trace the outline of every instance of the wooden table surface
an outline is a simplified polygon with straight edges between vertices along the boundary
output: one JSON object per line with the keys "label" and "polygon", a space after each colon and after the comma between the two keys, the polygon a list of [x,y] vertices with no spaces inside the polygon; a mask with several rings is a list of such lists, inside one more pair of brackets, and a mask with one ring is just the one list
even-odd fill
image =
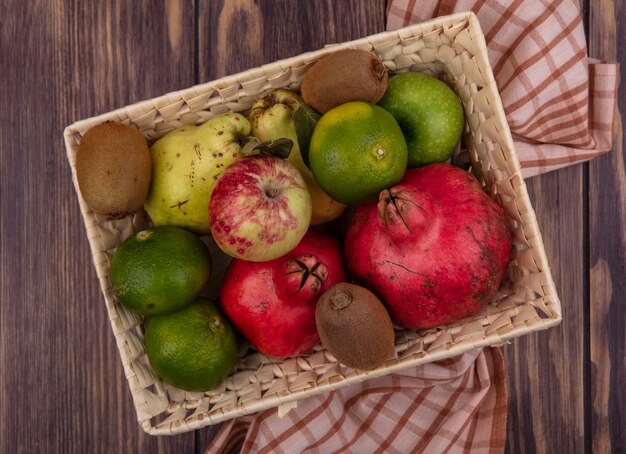
{"label": "wooden table surface", "polygon": [[[3,0],[0,23],[0,245],[2,257],[0,276],[0,452],[202,452],[210,443],[215,427],[173,437],[154,437],[144,434],[136,422],[134,408],[94,270],[62,140],[63,128],[72,122],[126,105],[333,43],[357,38],[385,30],[385,0],[302,1],[240,0],[151,1]],[[510,395],[507,451],[512,452],[623,452],[626,447],[626,272],[626,183],[621,130],[614,151],[585,164],[566,168],[527,181],[563,307],[564,319],[559,327],[518,338],[505,347]],[[624,49],[626,10],[621,0],[586,0],[582,4],[590,55],[610,62],[625,61]],[[619,107],[626,112],[626,97],[622,89]]]}

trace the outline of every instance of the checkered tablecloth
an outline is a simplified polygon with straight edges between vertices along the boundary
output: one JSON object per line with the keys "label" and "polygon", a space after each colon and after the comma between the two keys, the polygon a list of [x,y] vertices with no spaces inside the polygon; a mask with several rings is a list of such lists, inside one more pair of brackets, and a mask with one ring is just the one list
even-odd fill
{"label": "checkered tablecloth", "polygon": [[350,453],[367,454],[375,452],[393,454],[404,454],[418,452],[436,453],[469,451],[474,452],[502,452],[506,437],[507,397],[505,369],[501,351],[495,347],[476,350],[451,359],[423,365],[413,369],[342,388],[332,393],[318,395],[299,402],[296,408],[281,417],[276,408],[233,420],[224,424],[205,454],[232,453],[238,452],[276,454],[309,453]]}
{"label": "checkered tablecloth", "polygon": [[388,3],[387,28],[392,30],[440,16],[463,11],[475,11],[486,39],[490,61],[502,100],[524,176],[528,177],[591,159],[612,150],[619,70],[617,64],[607,64],[588,58],[586,40],[578,0],[393,0]]}

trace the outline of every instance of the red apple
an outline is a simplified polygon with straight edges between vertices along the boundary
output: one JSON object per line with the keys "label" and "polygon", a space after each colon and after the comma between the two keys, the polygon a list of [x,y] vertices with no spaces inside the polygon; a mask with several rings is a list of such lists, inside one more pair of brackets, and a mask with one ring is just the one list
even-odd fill
{"label": "red apple", "polygon": [[319,298],[328,288],[346,279],[340,242],[335,238],[314,230],[309,230],[296,248],[284,256],[274,260],[260,263],[234,259],[230,265],[221,288],[220,300],[223,308],[228,317],[237,328],[261,353],[276,357],[285,357],[295,355],[311,349],[319,340],[315,318],[316,305]]}
{"label": "red apple", "polygon": [[301,241],[309,226],[312,212],[311,199],[305,182],[298,171],[290,164],[282,159],[265,154],[243,158],[226,168],[217,181],[209,201],[209,220],[213,237],[218,246],[227,254],[233,257],[256,262],[275,259],[289,252]]}

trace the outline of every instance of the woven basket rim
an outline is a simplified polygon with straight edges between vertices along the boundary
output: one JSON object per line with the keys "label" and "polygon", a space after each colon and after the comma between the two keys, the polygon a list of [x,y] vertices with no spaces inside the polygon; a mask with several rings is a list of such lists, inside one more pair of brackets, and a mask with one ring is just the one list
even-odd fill
{"label": "woven basket rim", "polygon": [[[471,24],[479,24],[477,16],[471,11],[459,12],[411,25],[392,31],[384,31],[353,40],[330,44],[318,49],[308,51],[294,56],[288,57],[221,77],[210,81],[198,83],[188,87],[170,91],[152,98],[135,102],[115,108],[111,111],[99,113],[89,117],[72,122],[64,128],[63,136],[73,135],[82,125],[108,121],[113,114],[123,113],[127,108],[140,106],[146,103],[156,103],[162,101],[167,101],[170,96],[178,96],[183,93],[218,85],[231,80],[242,80],[258,73],[264,68],[272,66],[289,66],[293,63],[302,60],[309,60],[318,59],[321,55],[333,52],[337,47],[356,46],[364,44],[407,31],[419,30],[431,24],[439,24],[443,20],[452,22],[466,20]],[[486,49],[486,44],[483,36],[483,44]]]}
{"label": "woven basket rim", "polygon": [[[129,112],[146,108],[152,110],[159,105],[167,105],[173,99],[185,99],[210,90],[216,90],[225,103],[219,88],[239,86],[237,93],[241,92],[241,83],[286,68],[293,69],[305,62],[311,62],[340,48],[353,47],[369,49],[384,42],[422,36],[425,29],[465,23],[483,59],[479,64],[487,86],[495,86],[495,81],[491,67],[486,59],[487,47],[477,18],[473,12],[462,12],[440,17],[392,31],[385,31],[351,41],[347,41],[279,60],[234,74],[124,106],[102,114],[76,121],[66,127],[63,132],[66,152],[72,171],[72,176],[88,236],[93,258],[109,313],[110,320],[122,359],[125,373],[130,385],[139,423],[147,433],[155,435],[180,433],[217,423],[262,409],[283,405],[313,395],[424,363],[461,354],[472,349],[492,345],[500,345],[516,337],[555,326],[562,321],[561,306],[551,274],[541,236],[532,207],[528,201],[529,210],[524,213],[523,225],[530,231],[533,243],[537,245],[533,252],[542,276],[543,297],[537,304],[550,305],[549,315],[539,320],[534,319],[531,327],[524,323],[501,333],[497,326],[490,333],[484,332],[482,339],[461,342],[448,348],[442,339],[436,351],[426,353],[421,357],[393,363],[374,371],[354,373],[340,382],[321,384],[307,390],[292,392],[286,397],[279,396],[259,399],[251,404],[240,406],[215,417],[208,417],[190,423],[185,420],[154,424],[152,420],[154,416],[147,418],[140,416],[140,408],[149,407],[148,403],[130,381],[137,379],[131,367],[132,358],[127,357],[126,350],[128,341],[120,330],[114,326],[114,311],[108,299],[106,286],[107,278],[102,262],[106,244],[100,233],[90,233],[98,228],[97,221],[83,200],[76,178],[73,163],[76,145],[76,134],[94,124],[109,121],[129,120],[133,121]],[[496,95],[489,99],[501,123],[498,137],[512,154],[506,156],[508,163],[513,169],[510,179],[515,181],[516,191],[523,195],[527,193],[510,131],[505,118],[501,99],[495,87]],[[522,309],[513,307],[504,312],[490,315],[493,322],[500,317],[516,316]],[[450,336],[459,334],[464,326],[447,329]],[[152,123],[157,124],[164,119],[157,112]]]}

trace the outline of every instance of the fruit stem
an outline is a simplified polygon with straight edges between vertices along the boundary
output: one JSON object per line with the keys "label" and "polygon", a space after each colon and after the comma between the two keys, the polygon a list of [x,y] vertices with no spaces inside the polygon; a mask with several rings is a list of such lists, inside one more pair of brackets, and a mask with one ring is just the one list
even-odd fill
{"label": "fruit stem", "polygon": [[352,294],[344,290],[341,290],[330,297],[330,303],[331,307],[335,310],[341,310],[349,306],[353,299]]}
{"label": "fruit stem", "polygon": [[142,241],[148,239],[152,236],[152,232],[148,230],[142,230],[136,234],[136,237],[137,239]]}
{"label": "fruit stem", "polygon": [[277,188],[269,188],[265,190],[265,195],[268,197],[273,199],[274,198],[278,196],[281,192],[281,190]]}
{"label": "fruit stem", "polygon": [[[286,272],[282,275],[287,276],[295,275],[300,273],[302,274],[298,283],[297,292],[300,293],[305,287],[309,289],[316,289],[313,291],[317,292],[328,276],[328,270],[326,266],[317,260],[315,256],[308,254],[285,262]],[[293,284],[296,284],[296,280],[292,280]]]}
{"label": "fruit stem", "polygon": [[398,198],[398,196],[393,194],[392,192],[389,192],[388,197],[385,198],[385,202],[388,206],[389,203],[393,204],[394,208],[397,213],[398,217],[402,222],[406,229],[410,232],[411,230],[409,226],[404,218],[403,214],[400,208],[396,202]]}
{"label": "fruit stem", "polygon": [[296,264],[301,267],[301,270],[303,273],[301,281],[299,285],[298,292],[300,292],[305,285],[309,276],[311,273],[308,268],[304,263],[299,260],[295,259]]}
{"label": "fruit stem", "polygon": [[383,62],[377,59],[376,59],[373,64],[373,71],[376,75],[378,79],[378,80],[382,81],[387,73],[387,69]]}
{"label": "fruit stem", "polygon": [[432,229],[432,224],[436,219],[435,206],[431,198],[424,193],[403,185],[399,185],[387,190],[383,190],[380,194],[377,208],[380,222],[389,235],[397,241],[403,241],[413,237],[425,235],[427,231]]}

